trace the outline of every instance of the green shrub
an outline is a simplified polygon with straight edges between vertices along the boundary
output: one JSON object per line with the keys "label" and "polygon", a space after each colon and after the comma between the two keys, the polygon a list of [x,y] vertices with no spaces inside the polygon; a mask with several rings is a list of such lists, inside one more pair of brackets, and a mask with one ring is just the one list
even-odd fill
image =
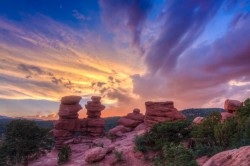
{"label": "green shrub", "polygon": [[59,151],[58,156],[58,162],[57,160],[58,164],[59,165],[60,165],[70,160],[71,154],[71,150],[70,146],[65,146]]}
{"label": "green shrub", "polygon": [[194,157],[191,150],[187,149],[182,145],[181,144],[177,146],[175,144],[171,143],[170,145],[164,145],[163,150],[163,160],[166,165],[173,166],[197,166],[196,161],[195,162]]}
{"label": "green shrub", "polygon": [[160,123],[157,124],[152,127],[149,132],[146,133],[142,136],[136,137],[134,141],[135,145],[135,150],[138,150],[142,152],[145,152],[149,150],[153,150],[157,151],[162,149],[163,145],[173,142],[177,144],[182,140],[190,137],[191,127],[191,122],[186,120],[182,120],[180,121],[170,122],[168,121]]}
{"label": "green shrub", "polygon": [[250,115],[250,99],[249,98],[247,99],[243,102],[243,106],[236,110],[237,116],[240,117],[244,118],[245,117],[249,117]]}
{"label": "green shrub", "polygon": [[221,120],[221,116],[219,112],[213,112],[200,124],[195,125],[193,130],[192,132],[192,136],[195,138],[196,142],[209,145],[210,146],[212,146],[216,144],[214,133],[214,128],[219,124]]}
{"label": "green shrub", "polygon": [[114,153],[116,158],[118,162],[120,162],[124,161],[123,153],[124,152],[120,151],[115,150]]}
{"label": "green shrub", "polygon": [[235,119],[236,118],[232,118],[225,121],[225,122],[214,127],[214,134],[217,145],[224,147],[226,147],[231,146],[235,139],[235,138],[237,131],[237,123]]}
{"label": "green shrub", "polygon": [[149,138],[149,133],[147,133],[141,136],[136,136],[134,140],[135,147],[134,148],[135,151],[139,151],[144,152],[148,151],[148,149],[147,145],[150,140],[148,140]]}
{"label": "green shrub", "polygon": [[41,152],[44,152],[44,150],[49,150],[52,148],[53,142],[53,138],[48,134],[49,130],[38,126],[34,121],[26,120],[13,120],[8,124],[6,128],[5,139],[0,149],[1,157],[1,163],[4,163],[4,165],[21,165],[19,164],[27,165],[28,163],[28,157],[32,155],[33,156]]}
{"label": "green shrub", "polygon": [[210,157],[211,156],[212,156],[217,153],[222,151],[226,149],[223,147],[212,145],[214,146],[210,146],[206,144],[202,144],[198,143],[198,145],[197,143],[193,149],[192,148],[193,152],[193,153],[195,157],[196,158],[201,157],[206,155]]}

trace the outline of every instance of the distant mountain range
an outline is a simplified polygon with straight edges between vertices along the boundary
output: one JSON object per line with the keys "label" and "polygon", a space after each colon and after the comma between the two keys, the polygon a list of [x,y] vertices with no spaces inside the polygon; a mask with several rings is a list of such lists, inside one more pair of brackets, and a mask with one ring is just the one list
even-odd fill
{"label": "distant mountain range", "polygon": [[0,114],[0,119],[13,119],[15,118],[5,116],[1,116]]}
{"label": "distant mountain range", "polygon": [[[193,120],[194,118],[199,116],[204,117],[208,116],[211,112],[215,111],[224,112],[225,110],[221,108],[193,108],[189,109],[185,109],[181,111],[188,119]],[[5,131],[6,125],[12,121],[12,120],[19,119],[26,119],[21,117],[19,118],[14,118],[0,115],[0,134],[4,133]],[[105,127],[105,131],[107,131],[112,128],[116,126],[117,120],[121,117],[117,116],[119,117],[110,117],[104,118],[106,124]],[[34,120],[40,126],[48,128],[52,128],[53,126],[53,121],[44,120],[38,119],[27,119],[30,120]]]}
{"label": "distant mountain range", "polygon": [[12,117],[4,116],[0,115],[0,120],[4,119],[8,120],[21,119],[25,119],[37,121],[45,121],[41,119],[37,119],[33,118],[32,119],[20,117],[14,117],[16,118]]}
{"label": "distant mountain range", "polygon": [[211,112],[216,111],[220,112],[224,112],[225,110],[221,108],[193,108],[189,109],[185,109],[181,111],[188,119],[193,120],[194,118],[199,116],[200,117],[204,117],[208,116]]}

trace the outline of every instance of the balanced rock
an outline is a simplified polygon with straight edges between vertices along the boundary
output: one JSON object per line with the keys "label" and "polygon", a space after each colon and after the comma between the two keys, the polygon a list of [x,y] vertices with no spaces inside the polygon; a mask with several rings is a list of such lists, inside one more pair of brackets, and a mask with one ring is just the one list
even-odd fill
{"label": "balanced rock", "polygon": [[101,101],[101,97],[99,96],[92,96],[91,99],[93,101],[88,101],[85,107],[87,109],[87,113],[88,117],[86,119],[86,128],[82,128],[82,131],[87,131],[89,135],[94,136],[100,136],[104,134],[104,130],[105,122],[101,117],[100,119],[101,113],[101,111],[105,109],[105,106],[101,104],[100,99]]}
{"label": "balanced rock", "polygon": [[54,124],[54,129],[60,129],[58,130],[62,129],[70,131],[76,131],[80,129],[81,123],[79,119],[60,119],[62,120],[55,121]]}
{"label": "balanced rock", "polygon": [[122,126],[134,128],[137,126],[141,123],[143,122],[139,121],[127,118],[128,117],[123,117],[121,118],[116,122],[120,125],[124,125]]}
{"label": "balanced rock", "polygon": [[61,98],[61,103],[67,105],[71,105],[78,104],[80,102],[81,98],[80,96],[66,96]]}
{"label": "balanced rock", "polygon": [[61,148],[68,143],[66,142],[73,138],[74,132],[78,131],[82,131],[80,130],[82,123],[81,125],[81,121],[78,118],[78,110],[79,112],[82,108],[80,104],[79,103],[81,99],[81,97],[79,96],[64,96],[66,97],[62,97],[61,102],[59,109],[58,116],[59,114],[59,120],[55,121],[54,124],[54,128],[52,131],[55,138],[55,146],[57,149],[61,149]]}
{"label": "balanced rock", "polygon": [[109,131],[109,135],[110,134],[117,136],[122,136],[123,133],[129,132],[131,131],[139,125],[143,123],[144,121],[144,115],[139,112],[141,111],[137,108],[135,108],[132,113],[129,113],[125,116],[121,118],[117,121],[118,126],[117,126]]}
{"label": "balanced rock", "polygon": [[58,114],[61,118],[70,119],[76,119],[78,116],[78,111],[82,109],[81,105],[80,104],[76,104],[70,105],[60,104],[59,112]]}
{"label": "balanced rock", "polygon": [[146,108],[146,112],[144,122],[146,125],[150,127],[157,123],[167,121],[173,121],[186,119],[186,117],[174,107],[174,103],[172,101],[160,102],[153,102],[149,101],[145,103]]}
{"label": "balanced rock", "polygon": [[133,111],[133,113],[129,113],[124,117],[121,118],[116,122],[120,125],[122,125],[126,127],[134,128],[140,124],[143,123],[144,119],[144,115],[139,112],[141,111],[137,108],[136,107]]}
{"label": "balanced rock", "polygon": [[234,113],[238,108],[242,106],[242,102],[241,102],[237,100],[233,100],[227,99],[224,104],[224,109],[230,113]]}

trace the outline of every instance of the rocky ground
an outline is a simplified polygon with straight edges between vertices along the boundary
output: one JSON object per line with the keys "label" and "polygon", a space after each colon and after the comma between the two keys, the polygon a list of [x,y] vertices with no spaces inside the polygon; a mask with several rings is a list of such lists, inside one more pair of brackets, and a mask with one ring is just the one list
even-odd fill
{"label": "rocky ground", "polygon": [[[87,138],[82,139],[82,142],[78,144],[70,144],[72,151],[72,155],[71,160],[67,163],[63,165],[68,166],[78,166],[97,165],[104,166],[115,165],[119,165],[134,166],[132,165],[141,166],[149,166],[153,164],[143,161],[143,157],[142,154],[134,152],[134,145],[133,141],[136,135],[140,135],[146,132],[145,128],[143,130],[128,132],[130,133],[125,133],[120,137],[112,141],[112,140],[106,137],[93,139]],[[33,166],[57,166],[57,158],[58,150],[54,149],[51,152],[35,161],[32,162],[28,165]],[[121,152],[123,153],[121,162],[119,161],[114,152]],[[95,162],[91,163],[86,162],[86,159],[92,159],[94,160],[99,158],[100,161]],[[106,149],[112,150],[110,152],[103,155],[102,150],[106,151]]]}

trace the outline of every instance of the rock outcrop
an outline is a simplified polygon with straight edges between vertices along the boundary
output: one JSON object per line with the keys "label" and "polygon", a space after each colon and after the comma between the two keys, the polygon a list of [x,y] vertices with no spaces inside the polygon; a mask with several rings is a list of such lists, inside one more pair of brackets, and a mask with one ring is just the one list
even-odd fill
{"label": "rock outcrop", "polygon": [[141,111],[137,108],[135,108],[132,113],[129,113],[125,116],[121,118],[117,121],[118,126],[117,126],[109,131],[109,134],[117,136],[122,136],[123,133],[129,132],[131,131],[139,125],[143,123],[144,121],[144,115],[139,112]]}
{"label": "rock outcrop", "polygon": [[186,119],[186,117],[174,107],[174,103],[172,101],[160,102],[153,102],[149,101],[145,103],[146,108],[146,112],[144,122],[147,126],[151,127],[155,124],[160,122],[169,121],[173,121]]}
{"label": "rock outcrop", "polygon": [[224,121],[231,118],[235,116],[235,114],[227,112],[222,112],[220,113],[221,115],[221,122],[225,122]]}
{"label": "rock outcrop", "polygon": [[84,157],[85,161],[91,163],[99,161],[105,158],[106,154],[112,152],[114,150],[114,146],[110,146],[106,148],[104,147],[95,147],[86,151],[84,155]]}
{"label": "rock outcrop", "polygon": [[237,166],[235,165],[244,166],[249,166],[250,160],[250,146],[245,146],[238,149],[229,150],[221,152],[215,155],[208,160],[203,166]]}
{"label": "rock outcrop", "polygon": [[204,117],[196,117],[195,119],[194,117],[193,123],[198,124],[202,123],[202,122],[204,119]]}
{"label": "rock outcrop", "polygon": [[85,128],[83,125],[82,127],[82,131],[86,130],[88,134],[89,134],[92,136],[99,136],[104,135],[104,131],[105,121],[100,117],[101,115],[101,111],[105,109],[105,106],[101,104],[100,99],[101,101],[101,97],[97,96],[92,96],[91,99],[93,101],[88,101],[85,107],[87,109],[87,113],[88,117],[87,117],[85,122],[82,123],[86,123]]}
{"label": "rock outcrop", "polygon": [[242,107],[242,102],[241,102],[237,100],[233,100],[227,99],[224,104],[224,108],[227,112],[232,113],[234,113],[241,105]]}
{"label": "rock outcrop", "polygon": [[73,138],[73,133],[80,130],[80,121],[78,118],[78,110],[79,112],[82,108],[80,104],[79,103],[81,99],[81,97],[79,96],[66,96],[61,99],[61,103],[59,109],[59,114],[58,112],[59,118],[59,120],[54,122],[54,127],[52,131],[55,138],[55,148],[60,149],[64,146],[67,141]]}

